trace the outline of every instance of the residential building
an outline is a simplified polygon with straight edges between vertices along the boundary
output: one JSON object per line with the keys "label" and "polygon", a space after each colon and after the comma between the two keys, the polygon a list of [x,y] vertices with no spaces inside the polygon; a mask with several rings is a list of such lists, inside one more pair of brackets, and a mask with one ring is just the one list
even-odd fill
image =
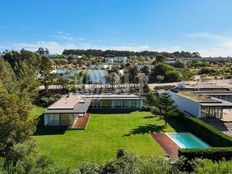
{"label": "residential building", "polygon": [[79,118],[84,117],[90,112],[93,111],[97,112],[98,111],[109,111],[118,110],[125,111],[140,110],[142,107],[142,100],[139,96],[131,94],[102,94],[96,95],[84,94],[86,95],[80,94],[72,94],[61,97],[62,98],[47,108],[44,113],[44,126],[65,126],[70,127],[77,122]]}
{"label": "residential building", "polygon": [[222,119],[224,116],[224,110],[228,110],[232,109],[232,103],[229,101],[232,101],[232,92],[227,89],[219,88],[221,89],[211,88],[201,88],[203,89],[195,88],[175,88],[169,91],[168,91],[180,111],[189,114],[198,118],[217,118]]}
{"label": "residential building", "polygon": [[[90,69],[86,70],[86,72],[87,76],[88,74],[88,79],[87,79],[89,83],[100,84],[104,84],[106,83],[106,79],[105,78],[108,74],[109,73],[105,70],[101,70]],[[60,69],[56,69],[58,70],[54,70],[50,73],[58,75],[60,77],[65,77],[65,78],[69,77],[73,77],[75,75],[80,75],[78,74],[82,71],[80,70],[76,70]]]}
{"label": "residential building", "polygon": [[178,59],[171,57],[166,57],[165,60],[167,64],[171,64],[176,62],[175,61]]}
{"label": "residential building", "polygon": [[117,63],[124,64],[128,63],[128,58],[126,57],[107,57],[109,58],[105,58],[105,62],[108,64],[112,64]]}

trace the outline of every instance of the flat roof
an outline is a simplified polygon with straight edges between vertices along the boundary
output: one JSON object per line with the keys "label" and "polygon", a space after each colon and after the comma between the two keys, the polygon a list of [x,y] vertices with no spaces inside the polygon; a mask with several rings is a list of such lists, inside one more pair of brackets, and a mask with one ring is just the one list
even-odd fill
{"label": "flat roof", "polygon": [[180,95],[184,97],[188,98],[197,102],[202,106],[215,106],[228,107],[232,107],[232,102],[231,102],[224,100],[213,97],[211,96],[216,95],[228,95],[232,94],[232,91],[197,91],[189,90],[185,88],[182,90],[173,91],[176,92]]}
{"label": "flat roof", "polygon": [[114,100],[121,99],[131,99],[129,100],[138,99],[142,99],[138,96],[133,94],[94,94],[96,95],[90,94],[71,94],[63,96],[60,99],[48,107],[46,109],[44,113],[46,114],[59,113],[83,113],[87,112],[92,100],[109,99],[116,99]]}
{"label": "flat roof", "polygon": [[193,92],[199,94],[212,95],[227,96],[228,96],[232,95],[232,91],[214,91],[216,92],[208,91],[201,91],[197,92]]}
{"label": "flat roof", "polygon": [[86,98],[97,99],[142,99],[138,96],[133,94],[96,94],[92,95],[84,95],[82,96]]}
{"label": "flat roof", "polygon": [[232,107],[232,103],[227,101],[212,97],[214,100],[219,101],[216,103],[200,103],[201,106],[217,106],[228,107]]}
{"label": "flat roof", "polygon": [[200,103],[217,103],[221,101],[215,100],[215,99],[211,97],[206,95],[193,93],[192,91],[182,91],[177,94],[179,94],[186,97],[191,99]]}
{"label": "flat roof", "polygon": [[57,101],[48,107],[47,109],[73,109],[76,105],[81,99],[82,97],[79,95],[75,95],[71,94],[73,95],[67,95],[63,96]]}

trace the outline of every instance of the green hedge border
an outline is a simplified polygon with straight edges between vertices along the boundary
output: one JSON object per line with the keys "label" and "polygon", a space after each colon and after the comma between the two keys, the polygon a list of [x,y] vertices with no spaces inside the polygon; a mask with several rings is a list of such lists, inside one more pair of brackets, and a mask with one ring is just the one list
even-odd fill
{"label": "green hedge border", "polygon": [[215,161],[219,161],[224,159],[227,160],[232,160],[232,147],[213,147],[215,148],[198,149],[180,149],[178,153],[178,156],[183,156],[188,159],[190,160],[196,158],[205,158],[210,159]]}
{"label": "green hedge border", "polygon": [[191,116],[187,116],[183,114],[179,114],[181,115],[176,117],[176,119],[180,122],[184,124],[191,132],[200,138],[211,146],[213,146],[209,148],[199,149],[179,149],[178,154],[178,156],[183,156],[188,159],[191,160],[195,158],[207,158],[209,159],[218,161],[223,159],[227,160],[231,160],[232,158],[232,146],[232,137],[229,136],[223,133],[212,126],[197,118]]}
{"label": "green hedge border", "polygon": [[181,114],[180,116],[176,117],[178,120],[179,121],[185,125],[191,132],[203,140],[207,142],[210,146],[217,147],[227,147],[232,146],[232,137],[229,136],[220,131],[212,126],[197,118],[190,116],[186,116]]}

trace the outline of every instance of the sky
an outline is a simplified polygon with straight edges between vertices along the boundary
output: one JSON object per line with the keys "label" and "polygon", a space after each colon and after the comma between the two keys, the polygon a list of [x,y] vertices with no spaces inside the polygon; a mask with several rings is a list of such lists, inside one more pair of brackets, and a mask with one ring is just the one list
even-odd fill
{"label": "sky", "polygon": [[61,53],[65,49],[106,49],[125,50],[140,51],[144,50],[165,51],[173,52],[176,51],[196,51],[200,52],[202,56],[232,56],[232,0],[19,0],[0,0],[0,52],[7,49],[21,50],[22,48],[34,51],[41,47],[48,48],[51,53]]}

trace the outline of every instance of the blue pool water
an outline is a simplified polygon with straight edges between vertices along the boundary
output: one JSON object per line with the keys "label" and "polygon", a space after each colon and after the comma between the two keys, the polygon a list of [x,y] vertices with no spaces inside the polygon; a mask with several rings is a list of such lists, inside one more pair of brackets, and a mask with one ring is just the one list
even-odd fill
{"label": "blue pool water", "polygon": [[205,143],[194,135],[190,133],[168,133],[167,135],[181,148],[206,148],[211,147]]}

